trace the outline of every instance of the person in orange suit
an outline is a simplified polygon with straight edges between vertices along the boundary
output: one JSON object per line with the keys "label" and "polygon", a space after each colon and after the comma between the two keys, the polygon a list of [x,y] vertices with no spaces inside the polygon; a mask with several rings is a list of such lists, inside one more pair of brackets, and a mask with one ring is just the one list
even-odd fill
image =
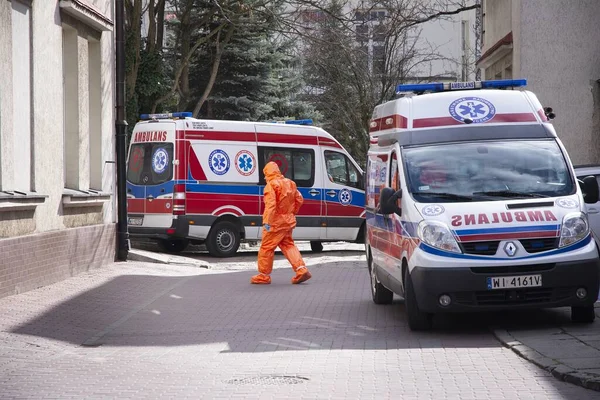
{"label": "person in orange suit", "polygon": [[258,253],[258,268],[259,274],[251,277],[251,284],[270,284],[275,249],[279,247],[291,265],[296,274],[291,280],[292,284],[299,284],[311,278],[311,274],[306,267],[301,255],[292,238],[292,232],[296,225],[296,215],[303,203],[303,199],[296,186],[295,182],[283,176],[276,162],[268,162],[263,171],[267,182],[264,193],[264,199],[265,209],[263,215],[263,230],[261,246]]}

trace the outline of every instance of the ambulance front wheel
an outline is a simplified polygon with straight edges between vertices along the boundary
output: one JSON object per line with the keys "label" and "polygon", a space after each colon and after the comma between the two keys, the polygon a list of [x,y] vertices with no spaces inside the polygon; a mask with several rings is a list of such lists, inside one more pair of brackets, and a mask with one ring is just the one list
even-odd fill
{"label": "ambulance front wheel", "polygon": [[310,244],[312,252],[318,253],[323,251],[323,246],[322,242],[315,241],[311,241]]}
{"label": "ambulance front wheel", "polygon": [[376,269],[373,264],[370,252],[367,256],[367,262],[368,268],[370,275],[371,287],[372,299],[375,304],[391,304],[393,301],[393,292],[389,290],[380,283],[377,277]]}
{"label": "ambulance front wheel", "polygon": [[229,257],[234,255],[237,251],[240,245],[240,232],[238,227],[233,223],[229,221],[222,221],[214,225],[210,232],[206,241],[206,246],[210,255],[214,257]]}
{"label": "ambulance front wheel", "polygon": [[571,307],[571,320],[576,323],[590,323],[594,322],[595,318],[595,312],[594,305],[589,306],[575,307]]}
{"label": "ambulance front wheel", "polygon": [[187,248],[189,244],[189,240],[185,239],[165,239],[161,240],[160,244],[162,248],[165,252],[172,253],[179,253],[183,251]]}
{"label": "ambulance front wheel", "polygon": [[407,269],[405,273],[405,305],[408,321],[409,328],[413,331],[419,331],[430,330],[432,327],[432,321],[433,315],[429,313],[424,312],[419,309],[414,288],[410,274]]}

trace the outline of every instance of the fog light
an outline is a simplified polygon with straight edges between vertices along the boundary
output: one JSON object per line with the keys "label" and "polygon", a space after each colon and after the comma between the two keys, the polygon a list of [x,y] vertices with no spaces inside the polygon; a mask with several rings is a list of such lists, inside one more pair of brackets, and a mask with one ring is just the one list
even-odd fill
{"label": "fog light", "polygon": [[584,288],[578,288],[576,291],[576,296],[580,299],[584,299],[587,295],[587,290]]}
{"label": "fog light", "polygon": [[445,307],[451,304],[451,299],[449,295],[444,294],[439,297],[439,303],[440,305]]}

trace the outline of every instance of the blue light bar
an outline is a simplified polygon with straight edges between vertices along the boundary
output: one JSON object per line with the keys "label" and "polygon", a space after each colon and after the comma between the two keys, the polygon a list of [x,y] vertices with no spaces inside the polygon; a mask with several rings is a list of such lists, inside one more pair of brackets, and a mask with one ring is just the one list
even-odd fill
{"label": "blue light bar", "polygon": [[300,125],[311,125],[313,124],[313,120],[311,119],[304,119],[302,120],[287,120],[286,119],[285,124]]}
{"label": "blue light bar", "polygon": [[169,113],[149,114],[141,114],[140,119],[143,120],[170,119],[173,118],[181,118],[192,117],[193,113],[191,112],[177,112],[173,113]]}
{"label": "blue light bar", "polygon": [[402,92],[417,92],[432,91],[436,92],[444,90],[444,83],[428,83],[426,84],[402,84],[397,86],[396,91],[397,93]]}
{"label": "blue light bar", "polygon": [[397,85],[396,90],[396,94],[411,92],[423,93],[424,92],[438,92],[462,90],[495,89],[527,86],[527,79],[517,79],[515,80],[497,80],[479,81],[461,82],[439,83],[411,84],[405,84]]}
{"label": "blue light bar", "polygon": [[483,89],[494,88],[518,87],[527,86],[527,79],[518,79],[516,80],[497,80],[481,81],[481,86]]}

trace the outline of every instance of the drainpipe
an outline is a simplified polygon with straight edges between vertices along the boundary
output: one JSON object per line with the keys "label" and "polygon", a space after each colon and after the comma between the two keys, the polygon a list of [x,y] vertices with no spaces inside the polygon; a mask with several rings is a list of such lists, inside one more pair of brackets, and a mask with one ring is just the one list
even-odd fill
{"label": "drainpipe", "polygon": [[129,238],[127,222],[126,172],[126,148],[127,124],[125,110],[125,53],[124,16],[124,0],[115,0],[115,19],[116,59],[116,148],[117,174],[117,251],[116,258],[120,261],[126,261],[128,256],[129,248]]}

